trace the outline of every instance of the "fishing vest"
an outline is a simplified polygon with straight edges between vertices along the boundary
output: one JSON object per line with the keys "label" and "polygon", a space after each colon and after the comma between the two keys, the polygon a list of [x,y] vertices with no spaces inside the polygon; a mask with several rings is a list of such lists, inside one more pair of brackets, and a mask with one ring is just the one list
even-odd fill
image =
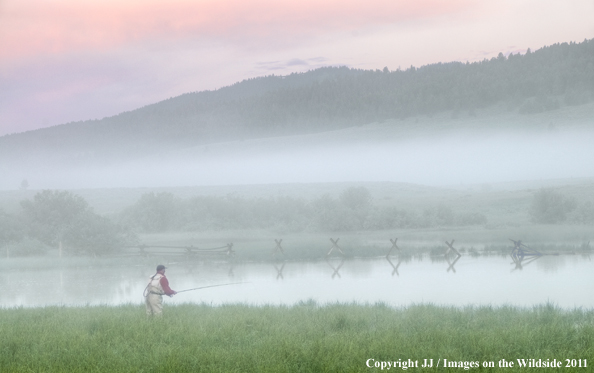
{"label": "fishing vest", "polygon": [[159,273],[158,273],[150,278],[148,286],[147,286],[149,293],[157,294],[162,295],[164,294],[164,291],[162,287],[160,282],[161,278],[165,277],[165,276]]}

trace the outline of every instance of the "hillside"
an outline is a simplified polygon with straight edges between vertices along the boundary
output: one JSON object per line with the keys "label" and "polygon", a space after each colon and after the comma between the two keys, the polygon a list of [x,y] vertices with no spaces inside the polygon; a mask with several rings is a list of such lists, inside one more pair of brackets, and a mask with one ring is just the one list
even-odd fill
{"label": "hillside", "polygon": [[189,93],[132,111],[99,120],[71,123],[20,134],[3,136],[0,140],[2,152],[8,155],[24,147],[77,152],[79,156],[88,154],[103,157],[107,151],[122,154],[132,154],[148,152],[156,146],[163,149],[238,139],[305,133],[341,128],[394,118],[404,118],[417,115],[431,115],[449,110],[460,112],[476,110],[504,102],[512,112],[531,113],[552,110],[565,105],[576,105],[591,101],[594,90],[594,39],[577,44],[558,44],[521,55],[503,56],[470,64],[456,63],[442,63],[393,71],[387,69],[372,71],[330,67],[288,76],[270,76],[248,80],[214,91]]}
{"label": "hillside", "polygon": [[475,116],[465,114],[452,119],[450,112],[433,115],[390,120],[337,130],[309,134],[229,141],[168,150],[155,150],[154,154],[121,160],[115,165],[92,165],[89,161],[75,167],[62,162],[26,166],[3,164],[0,188],[15,190],[24,178],[32,189],[65,189],[131,187],[165,187],[207,185],[216,186],[220,185],[379,181],[389,181],[441,186],[492,183],[520,180],[591,177],[594,173],[594,164],[586,160],[594,159],[594,131],[593,127],[594,103],[564,108],[553,111],[520,116],[497,106],[479,111]]}
{"label": "hillside", "polygon": [[[62,179],[68,176],[89,180],[83,187],[91,187],[94,180],[107,187],[105,180],[130,177],[131,171],[143,168],[150,172],[154,167],[150,164],[161,163],[161,170],[174,168],[185,162],[190,164],[216,158],[217,154],[242,160],[255,154],[268,159],[277,157],[272,150],[307,152],[308,145],[348,147],[352,144],[399,141],[465,129],[550,129],[569,127],[590,128],[594,93],[594,39],[575,44],[558,44],[521,55],[502,56],[474,63],[443,63],[392,71],[387,69],[371,71],[330,67],[288,76],[270,76],[248,80],[214,91],[189,93],[132,111],[99,120],[71,123],[48,128],[0,137],[0,170],[5,176],[1,188],[14,188],[21,180]],[[178,180],[177,185],[196,182],[196,180]],[[154,177],[163,180],[169,177],[162,173]],[[213,182],[219,184],[228,182],[223,179]],[[61,186],[57,183],[36,185]],[[573,175],[552,175],[559,178]]]}

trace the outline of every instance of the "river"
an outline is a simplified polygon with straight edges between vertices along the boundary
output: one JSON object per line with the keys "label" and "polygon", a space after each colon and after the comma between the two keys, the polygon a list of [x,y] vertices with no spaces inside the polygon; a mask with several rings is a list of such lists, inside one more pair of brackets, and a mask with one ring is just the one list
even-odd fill
{"label": "river", "polygon": [[[166,273],[172,288],[178,291],[198,287],[243,282],[239,284],[219,286],[181,293],[171,298],[165,298],[165,304],[202,303],[214,305],[241,303],[256,305],[293,305],[303,301],[313,300],[320,304],[339,302],[375,303],[380,302],[396,307],[420,303],[454,306],[479,305],[508,305],[528,307],[549,302],[566,309],[578,307],[593,308],[592,285],[594,281],[594,264],[588,255],[545,256],[515,264],[509,256],[464,256],[457,260],[425,256],[399,261],[398,257],[344,260],[340,258],[305,262],[246,263],[218,262],[170,262]],[[52,305],[70,306],[139,304],[143,302],[142,294],[149,277],[154,273],[154,266],[144,264],[133,266],[94,266],[70,268],[4,270],[0,276],[1,285],[0,304],[4,307],[36,307]]]}

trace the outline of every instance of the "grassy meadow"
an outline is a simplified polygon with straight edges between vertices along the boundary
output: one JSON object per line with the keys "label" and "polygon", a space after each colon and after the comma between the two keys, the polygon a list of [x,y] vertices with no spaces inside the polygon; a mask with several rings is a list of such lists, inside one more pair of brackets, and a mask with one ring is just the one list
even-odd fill
{"label": "grassy meadow", "polygon": [[[341,304],[319,306],[312,302],[304,302],[293,307],[232,305],[217,307],[194,305],[166,306],[163,319],[147,320],[142,306],[134,305],[71,308],[63,307],[0,309],[0,371],[7,372],[234,372],[347,372],[380,371],[366,366],[368,359],[379,361],[418,360],[421,365],[424,359],[459,361],[494,362],[496,368],[499,360],[532,359],[558,359],[565,363],[565,359],[586,359],[589,368],[594,351],[594,311],[577,309],[565,312],[551,305],[542,305],[527,309],[508,307],[481,307],[451,308],[428,305],[414,305],[398,310],[381,304],[369,305]],[[458,371],[464,368],[442,368],[436,371]],[[576,371],[576,368],[562,368],[554,371]]]}

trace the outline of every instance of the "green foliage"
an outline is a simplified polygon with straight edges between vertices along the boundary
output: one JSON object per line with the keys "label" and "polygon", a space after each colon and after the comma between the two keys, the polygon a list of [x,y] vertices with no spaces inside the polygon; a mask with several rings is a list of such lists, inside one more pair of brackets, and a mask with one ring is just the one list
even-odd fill
{"label": "green foliage", "polygon": [[0,209],[0,247],[1,247],[12,242],[19,241],[23,236],[23,225],[19,218],[19,217],[11,215],[7,213]]}
{"label": "green foliage", "polygon": [[65,232],[84,214],[90,211],[90,207],[86,201],[81,197],[70,192],[64,191],[60,191],[44,190],[34,196],[33,201],[25,200],[21,202],[25,220],[29,227],[29,234],[32,236],[49,245],[57,245],[62,239]]}
{"label": "green foliage", "polygon": [[128,234],[124,229],[107,218],[95,214],[90,212],[87,212],[79,217],[65,232],[63,238],[64,242],[68,245],[68,251],[72,253],[81,253],[95,255],[93,256],[112,253],[117,251],[127,242]]}
{"label": "green foliage", "polygon": [[[73,253],[83,253],[97,255],[116,251],[126,242],[127,232],[119,226],[109,220],[94,213],[89,205],[82,197],[66,191],[58,191],[44,190],[34,196],[33,201],[27,200],[20,202],[23,209],[23,222],[28,225],[28,236],[51,246],[65,244],[65,251]],[[27,244],[31,246],[31,240]]]}
{"label": "green foliage", "polygon": [[591,201],[587,201],[587,202],[579,204],[575,210],[569,215],[568,220],[573,223],[584,224],[590,224],[594,223],[594,205]]}
{"label": "green foliage", "polygon": [[[548,304],[528,309],[509,307],[440,307],[421,304],[395,310],[384,305],[335,304],[320,306],[310,301],[290,307],[227,305],[216,307],[189,304],[165,307],[163,320],[146,320],[143,308],[135,305],[112,307],[49,307],[30,309],[0,309],[0,371],[139,372],[346,372],[377,371],[366,366],[367,359],[381,361],[416,360],[446,358],[451,361],[498,361],[503,358],[513,361],[518,358],[551,359],[587,359],[594,354],[594,311],[578,309],[565,311]],[[575,371],[575,368],[561,368],[554,371]],[[443,371],[460,371],[460,369],[443,369]]]}
{"label": "green foliage", "polygon": [[372,206],[372,199],[371,194],[367,188],[360,186],[362,187],[352,187],[346,189],[340,194],[339,199],[342,204],[351,210],[358,222],[357,229],[362,229],[368,216],[370,210]]}
{"label": "green foliage", "polygon": [[328,195],[324,195],[312,202],[314,208],[316,227],[321,230],[326,231],[348,231],[355,230],[359,227],[360,223],[354,211],[335,199]]}
{"label": "green foliage", "polygon": [[451,208],[442,204],[441,204],[433,208],[426,209],[423,211],[422,220],[423,221],[422,225],[426,227],[437,226],[452,226],[454,223],[454,214]]}
{"label": "green foliage", "polygon": [[394,207],[374,207],[371,211],[369,216],[365,224],[365,229],[376,230],[374,229],[381,230],[397,228],[415,228],[420,226],[419,218],[418,215],[413,212],[408,211]]}
{"label": "green foliage", "polygon": [[309,201],[292,197],[258,198],[251,199],[230,195],[224,197],[208,196],[198,196],[187,199],[180,199],[169,193],[149,193],[144,195],[133,205],[125,209],[120,218],[122,223],[146,232],[155,233],[176,230],[267,229],[271,228],[287,232],[316,231],[331,231],[338,232],[400,228],[417,228],[462,225],[485,225],[487,220],[482,213],[455,214],[450,207],[443,205],[425,209],[422,214],[393,207],[374,206],[370,191],[364,187],[351,187],[344,190],[335,198],[327,194]]}
{"label": "green foliage", "polygon": [[164,192],[158,193],[151,192],[142,195],[140,199],[133,205],[128,208],[124,211],[124,220],[132,222],[146,231],[155,232],[163,232],[177,225],[176,222],[177,218],[180,214],[181,207],[178,199],[173,194]]}
{"label": "green foliage", "polygon": [[530,209],[530,214],[533,221],[537,223],[553,224],[566,221],[568,213],[569,213],[576,209],[577,203],[575,199],[563,196],[562,194],[552,189],[541,189],[535,193]]}
{"label": "green foliage", "polygon": [[367,211],[371,206],[372,199],[371,194],[367,188],[363,187],[351,187],[344,190],[339,196],[340,202],[348,208],[355,211]]}

